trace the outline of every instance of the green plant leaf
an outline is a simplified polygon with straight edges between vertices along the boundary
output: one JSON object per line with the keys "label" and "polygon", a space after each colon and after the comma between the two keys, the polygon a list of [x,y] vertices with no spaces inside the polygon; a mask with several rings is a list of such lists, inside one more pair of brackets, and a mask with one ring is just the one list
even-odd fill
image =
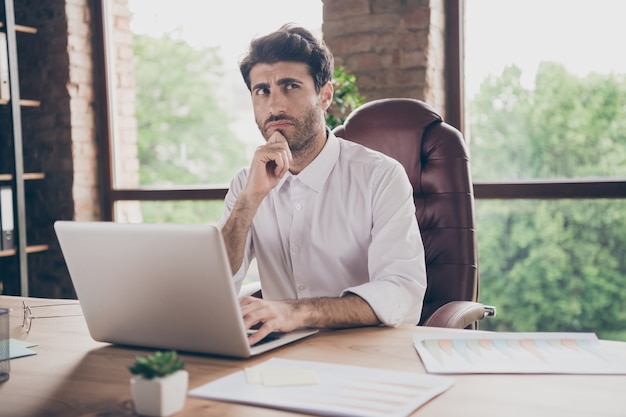
{"label": "green plant leaf", "polygon": [[326,124],[332,129],[339,125],[343,124],[347,116],[355,109],[364,103],[365,99],[359,92],[356,82],[356,76],[347,72],[343,66],[338,66],[334,68],[333,79],[333,84],[334,90],[333,101],[326,114]]}
{"label": "green plant leaf", "polygon": [[184,368],[184,363],[175,351],[168,351],[166,352],[158,351],[153,354],[145,357],[140,356],[136,357],[135,363],[127,368],[133,375],[140,375],[146,379],[152,379],[158,377],[162,377],[173,373]]}

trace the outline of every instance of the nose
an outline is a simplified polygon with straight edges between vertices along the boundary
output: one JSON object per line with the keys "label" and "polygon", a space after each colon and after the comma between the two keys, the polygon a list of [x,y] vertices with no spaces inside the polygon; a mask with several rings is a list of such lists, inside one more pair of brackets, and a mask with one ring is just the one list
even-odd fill
{"label": "nose", "polygon": [[286,99],[285,95],[279,92],[274,92],[270,96],[268,103],[268,111],[270,116],[282,114],[286,113]]}

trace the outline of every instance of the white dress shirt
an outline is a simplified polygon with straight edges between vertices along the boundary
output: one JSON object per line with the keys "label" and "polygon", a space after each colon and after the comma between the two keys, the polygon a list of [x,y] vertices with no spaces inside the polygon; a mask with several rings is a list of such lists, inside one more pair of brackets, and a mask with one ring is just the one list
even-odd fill
{"label": "white dress shirt", "polygon": [[[276,300],[321,297],[337,297],[348,292],[356,294],[367,302],[384,325],[392,326],[402,323],[415,324],[419,322],[426,285],[424,249],[415,215],[412,187],[404,169],[398,162],[380,153],[330,134],[326,144],[316,159],[296,176],[288,172],[262,202],[254,218],[248,237],[242,267],[233,275],[238,288],[241,284],[252,260],[256,256],[264,299]],[[246,184],[249,168],[240,171],[232,181],[225,199],[225,212],[218,225],[221,229],[230,214],[238,194]]]}

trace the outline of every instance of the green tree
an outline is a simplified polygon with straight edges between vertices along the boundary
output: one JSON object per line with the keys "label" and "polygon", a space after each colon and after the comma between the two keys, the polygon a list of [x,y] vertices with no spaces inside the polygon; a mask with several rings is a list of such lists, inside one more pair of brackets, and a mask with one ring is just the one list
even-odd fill
{"label": "green tree", "polygon": [[525,170],[528,165],[526,147],[527,130],[528,122],[527,117],[531,101],[528,91],[522,87],[520,79],[522,73],[518,67],[510,67],[505,69],[500,77],[490,76],[481,84],[480,92],[470,104],[471,126],[470,128],[473,172],[474,178],[484,180],[518,179],[525,176]]}
{"label": "green tree", "polygon": [[[482,328],[521,331],[593,331],[602,336],[626,339],[626,293],[623,289],[626,265],[623,254],[626,243],[626,212],[622,201],[543,200],[539,201],[478,201],[476,205],[480,259],[481,300],[499,307],[498,318],[481,323]],[[489,77],[481,86],[480,92],[471,103],[471,150],[474,179],[561,178],[626,175],[626,80],[623,76],[593,74],[582,78],[570,74],[559,64],[544,63],[539,68],[533,90],[522,87],[520,69],[513,67],[506,68],[500,77]]]}
{"label": "green tree", "polygon": [[[246,146],[231,132],[229,124],[232,120],[220,106],[217,90],[220,81],[222,64],[214,47],[197,49],[172,34],[167,34],[158,39],[143,35],[134,35],[133,42],[136,88],[136,111],[141,185],[156,185],[161,186],[176,185],[227,184],[236,168],[246,165]],[[179,221],[200,222],[216,217],[218,208],[210,208],[214,213],[206,213],[201,204],[167,202],[156,204],[143,204],[144,221],[171,219]]]}
{"label": "green tree", "polygon": [[543,63],[538,70],[529,117],[529,137],[533,139],[530,156],[530,176],[547,178],[562,177],[568,178],[575,177],[626,175],[626,122],[624,117],[626,113],[626,80],[624,76],[592,74],[583,78],[570,74],[559,64]]}

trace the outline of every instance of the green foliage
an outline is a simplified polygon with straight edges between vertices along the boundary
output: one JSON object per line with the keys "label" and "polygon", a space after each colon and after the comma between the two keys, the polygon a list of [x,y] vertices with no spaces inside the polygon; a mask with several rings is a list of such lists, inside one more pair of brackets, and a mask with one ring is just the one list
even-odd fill
{"label": "green foliage", "polygon": [[184,361],[179,357],[175,351],[168,351],[166,352],[158,351],[153,354],[143,357],[138,355],[134,364],[128,368],[131,373],[135,375],[140,375],[145,379],[151,379],[168,375],[176,372],[176,371],[184,369]]}
{"label": "green foliage", "polygon": [[[481,329],[514,331],[592,331],[603,337],[626,339],[626,293],[623,289],[626,275],[626,261],[623,255],[626,244],[626,211],[622,200],[479,201],[476,205],[480,262],[481,301],[498,306],[498,317],[481,322]],[[624,76],[592,74],[583,78],[571,75],[559,64],[545,63],[540,66],[533,89],[525,89],[520,82],[521,72],[515,67],[506,68],[500,77],[490,77],[482,84],[480,92],[471,103],[471,132],[470,145],[474,180],[489,180],[626,176],[626,80]]]}
{"label": "green foliage", "polygon": [[534,89],[530,90],[523,87],[521,81],[521,71],[515,66],[505,68],[500,77],[489,76],[481,85],[479,93],[470,104],[470,124],[473,174],[475,180],[497,180],[539,178],[606,177],[626,176],[626,80],[626,76],[592,74],[582,79],[568,73],[559,64],[544,63],[538,69]]}
{"label": "green foliage", "polygon": [[141,211],[143,215],[144,221],[163,223],[175,223],[183,221],[187,223],[197,224],[216,223],[221,217],[224,208],[224,204],[223,200],[185,200],[181,201],[141,201]]}
{"label": "green foliage", "polygon": [[477,201],[477,215],[481,279],[481,299],[487,303],[497,305],[499,310],[497,319],[485,321],[482,327],[494,330],[523,331],[594,331],[600,334],[610,331],[626,330],[626,292],[621,291],[626,264],[622,256],[626,233],[626,212],[621,205],[613,201],[598,201],[590,202],[561,200],[545,201],[505,202]]}
{"label": "green foliage", "polygon": [[[136,110],[140,183],[144,186],[159,186],[227,184],[236,170],[247,164],[246,145],[235,136],[230,127],[231,119],[222,108],[219,100],[218,87],[222,80],[221,63],[215,48],[195,49],[173,33],[157,38],[141,35],[134,35],[133,44],[136,86]],[[143,221],[156,222],[166,221],[188,223],[204,223],[216,220],[219,216],[214,206],[204,212],[195,202],[148,202],[142,205]]]}
{"label": "green foliage", "polygon": [[361,105],[365,102],[365,98],[360,95],[356,82],[356,78],[354,74],[348,73],[343,66],[338,66],[334,68],[333,80],[334,94],[332,104],[328,110],[326,116],[326,123],[331,129],[343,123],[350,112]]}
{"label": "green foliage", "polygon": [[136,113],[138,136],[138,156],[140,164],[140,184],[145,185],[181,185],[227,183],[234,172],[233,168],[246,165],[245,145],[239,141],[230,129],[231,118],[220,106],[217,89],[221,79],[221,62],[214,48],[196,49],[173,34],[168,34],[158,39],[143,35],[134,35],[133,44],[136,86]]}
{"label": "green foliage", "polygon": [[493,180],[516,179],[524,176],[524,170],[528,164],[528,157],[525,152],[528,122],[527,118],[528,108],[531,104],[529,92],[522,87],[520,82],[521,72],[516,66],[505,69],[500,77],[489,76],[482,84],[480,92],[470,104],[472,165],[474,178],[484,180]]}

